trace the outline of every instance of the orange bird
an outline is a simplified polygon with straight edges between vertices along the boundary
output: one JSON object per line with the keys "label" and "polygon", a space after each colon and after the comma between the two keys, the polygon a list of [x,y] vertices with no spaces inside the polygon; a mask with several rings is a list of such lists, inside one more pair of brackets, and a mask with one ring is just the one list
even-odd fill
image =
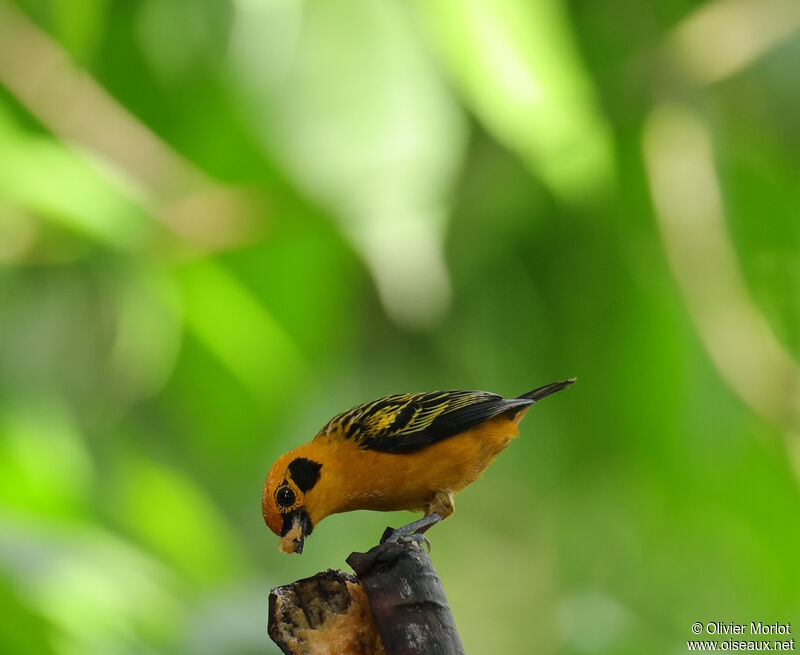
{"label": "orange bird", "polygon": [[479,478],[496,455],[502,451],[519,432],[517,426],[532,404],[575,383],[574,378],[540,387],[518,397],[507,399],[492,393],[480,391],[445,391],[390,395],[343,412],[329,421],[311,441],[279,457],[268,473],[262,495],[262,514],[267,525],[280,539],[279,547],[284,552],[302,553],[304,541],[320,521],[331,514],[363,509],[383,511],[404,510],[425,511],[422,518],[394,531],[388,539],[425,540],[421,533],[454,512],[454,494]]}

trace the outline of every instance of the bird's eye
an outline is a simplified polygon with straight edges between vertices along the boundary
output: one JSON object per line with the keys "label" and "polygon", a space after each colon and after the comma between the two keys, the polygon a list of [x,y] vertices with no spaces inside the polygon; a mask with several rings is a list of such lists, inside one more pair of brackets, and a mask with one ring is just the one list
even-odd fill
{"label": "bird's eye", "polygon": [[276,500],[278,504],[284,507],[291,507],[295,502],[295,495],[292,489],[286,486],[279,488],[276,494]]}

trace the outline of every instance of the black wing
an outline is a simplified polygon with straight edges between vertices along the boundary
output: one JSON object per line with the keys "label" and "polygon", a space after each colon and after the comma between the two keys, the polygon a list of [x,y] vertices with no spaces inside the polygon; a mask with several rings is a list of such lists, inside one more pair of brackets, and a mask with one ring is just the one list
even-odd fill
{"label": "black wing", "polygon": [[413,393],[392,395],[356,407],[335,417],[320,431],[320,435],[337,432],[345,438],[352,439],[363,448],[392,453],[405,453],[412,452],[468,429],[492,417],[529,406],[536,399],[523,397],[511,399],[505,399],[498,395],[480,391],[439,391],[427,393]]}

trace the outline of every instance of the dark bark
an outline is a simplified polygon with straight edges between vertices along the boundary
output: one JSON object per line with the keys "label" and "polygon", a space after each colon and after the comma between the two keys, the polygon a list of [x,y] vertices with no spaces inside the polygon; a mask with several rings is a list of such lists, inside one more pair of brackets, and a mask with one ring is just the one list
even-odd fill
{"label": "dark bark", "polygon": [[418,545],[411,543],[385,542],[365,553],[352,553],[346,561],[355,571],[364,588],[387,655],[464,655],[464,650],[440,580],[427,553]]}
{"label": "dark bark", "polygon": [[329,571],[274,589],[270,595],[268,634],[284,653],[295,655],[464,655],[464,650],[440,580],[427,553],[414,543],[383,542],[366,553],[353,553],[346,559],[358,577],[339,571]]}

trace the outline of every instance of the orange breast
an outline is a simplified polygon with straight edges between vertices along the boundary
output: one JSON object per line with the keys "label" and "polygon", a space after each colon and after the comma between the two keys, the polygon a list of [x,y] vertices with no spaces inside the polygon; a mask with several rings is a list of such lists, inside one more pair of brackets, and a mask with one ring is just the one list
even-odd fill
{"label": "orange breast", "polygon": [[314,504],[322,515],[358,509],[385,510],[423,510],[438,491],[456,492],[480,477],[495,456],[506,447],[518,433],[516,423],[504,417],[496,417],[469,430],[412,453],[396,454],[360,449],[352,441],[335,437],[320,437],[309,444],[325,438],[326,444],[316,444],[326,451],[326,465],[331,478],[337,479],[336,484],[324,484],[308,493],[315,495]]}

